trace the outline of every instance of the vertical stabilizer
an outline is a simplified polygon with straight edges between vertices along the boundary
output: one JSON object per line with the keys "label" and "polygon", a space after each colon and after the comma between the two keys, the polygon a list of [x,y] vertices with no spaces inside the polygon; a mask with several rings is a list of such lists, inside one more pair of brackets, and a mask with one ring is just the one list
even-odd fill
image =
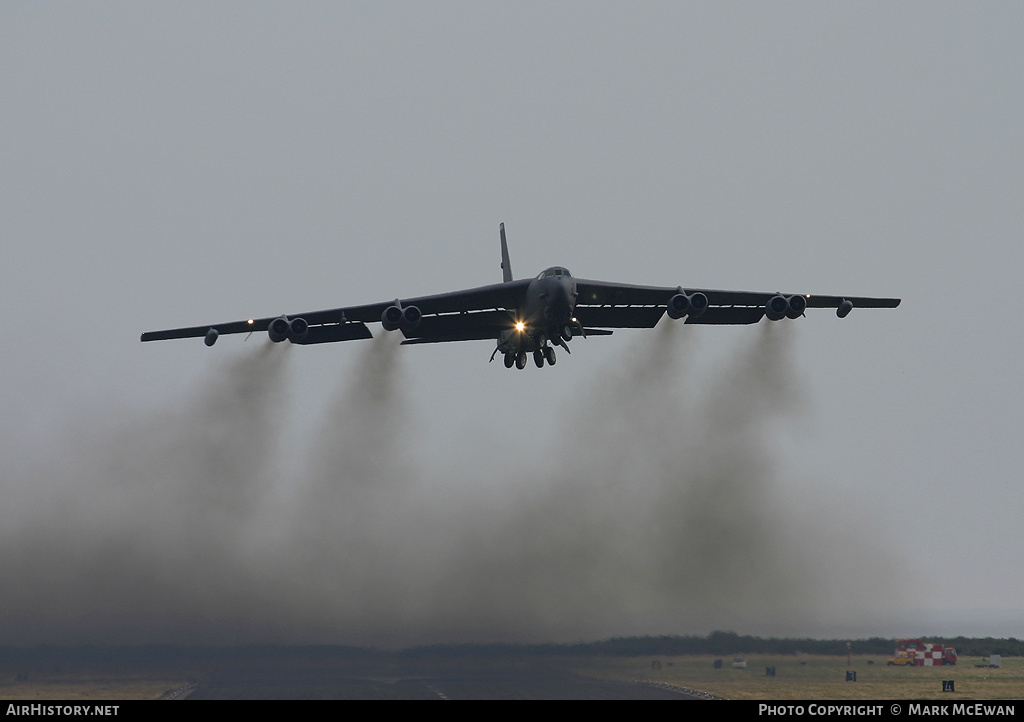
{"label": "vertical stabilizer", "polygon": [[503,282],[509,282],[513,280],[508,251],[505,232],[504,223],[500,223],[501,254],[502,258],[501,267],[503,271]]}

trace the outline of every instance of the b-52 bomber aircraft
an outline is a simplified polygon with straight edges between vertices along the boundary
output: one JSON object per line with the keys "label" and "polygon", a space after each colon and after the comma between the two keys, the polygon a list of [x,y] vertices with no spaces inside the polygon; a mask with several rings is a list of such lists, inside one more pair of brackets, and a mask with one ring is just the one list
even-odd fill
{"label": "b-52 bomber aircraft", "polygon": [[613,328],[653,328],[664,314],[689,324],[753,324],[765,317],[772,321],[802,317],[807,308],[835,308],[838,317],[845,318],[854,307],[891,308],[898,306],[901,299],[714,290],[685,287],[655,287],[577,279],[564,267],[554,266],[529,279],[513,280],[503,222],[500,227],[503,282],[461,291],[304,313],[142,333],[141,341],[201,337],[212,347],[220,335],[266,331],[271,341],[308,345],[371,338],[367,323],[380,322],[386,331],[400,330],[405,338],[402,345],[491,339],[497,342],[491,360],[500,352],[506,367],[525,368],[530,353],[538,367],[556,364],[555,344],[570,352],[568,342],[578,336],[610,335]]}

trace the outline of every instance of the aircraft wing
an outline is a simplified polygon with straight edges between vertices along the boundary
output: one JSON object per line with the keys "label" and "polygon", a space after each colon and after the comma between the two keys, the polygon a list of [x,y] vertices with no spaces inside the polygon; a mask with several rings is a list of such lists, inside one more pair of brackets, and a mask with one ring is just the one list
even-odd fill
{"label": "aircraft wing", "polygon": [[899,305],[901,299],[846,296],[718,290],[683,287],[655,287],[576,279],[577,295],[576,317],[583,326],[618,328],[653,328],[666,311],[672,298],[681,293],[689,297],[699,293],[707,298],[707,309],[698,315],[687,315],[685,323],[694,324],[755,324],[765,316],[767,303],[775,297],[804,296],[807,308],[834,308],[848,312],[852,308],[892,308]]}
{"label": "aircraft wing", "polygon": [[474,340],[497,339],[502,331],[510,328],[516,323],[512,310],[500,310],[479,311],[429,316],[425,316],[415,328],[402,329],[406,339],[402,341],[402,345]]}
{"label": "aircraft wing", "polygon": [[[365,324],[382,321],[383,312],[396,303],[401,308],[415,307],[423,316],[415,328],[402,331],[413,342],[447,341],[496,338],[513,323],[512,312],[520,306],[530,280],[521,280],[435,295],[399,299],[371,304],[284,315],[288,320],[303,319],[309,328],[304,335],[290,338],[296,344],[315,344],[367,338],[373,336]],[[204,337],[211,346],[219,335],[267,331],[281,315],[142,333],[141,341]]]}

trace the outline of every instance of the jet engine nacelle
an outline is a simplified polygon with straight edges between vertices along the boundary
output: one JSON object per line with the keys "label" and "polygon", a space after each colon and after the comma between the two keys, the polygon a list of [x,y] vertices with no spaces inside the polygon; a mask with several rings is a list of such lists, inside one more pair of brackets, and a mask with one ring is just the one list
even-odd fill
{"label": "jet engine nacelle", "polygon": [[210,328],[205,336],[204,342],[208,347],[212,347],[216,342],[219,336],[219,332],[214,328]]}
{"label": "jet engine nacelle", "polygon": [[803,315],[807,305],[807,300],[805,296],[797,295],[786,297],[781,294],[777,294],[768,300],[765,307],[765,315],[769,320],[776,321],[786,317],[793,319],[797,318]]}
{"label": "jet engine nacelle", "polygon": [[785,297],[780,294],[771,297],[766,303],[765,308],[765,314],[768,319],[772,321],[776,321],[785,317],[789,307],[789,305]]}
{"label": "jet engine nacelle", "polygon": [[400,327],[402,316],[402,310],[398,305],[393,305],[386,308],[382,313],[381,320],[383,328],[387,331],[393,331]]}
{"label": "jet engine nacelle", "polygon": [[291,328],[290,320],[286,317],[282,316],[271,321],[268,328],[268,334],[271,341],[275,343],[280,343],[287,339]]}
{"label": "jet engine nacelle", "polygon": [[268,328],[268,334],[271,341],[275,343],[280,343],[287,339],[296,342],[301,341],[307,334],[309,326],[305,320],[301,318],[289,319],[285,316],[280,317],[272,320]]}
{"label": "jet engine nacelle", "polygon": [[381,320],[383,328],[387,331],[393,331],[399,328],[414,328],[419,325],[422,318],[422,312],[415,306],[408,306],[403,308],[396,304],[387,307],[382,314]]}
{"label": "jet engine nacelle", "polygon": [[288,336],[289,340],[296,342],[301,341],[307,334],[309,327],[308,323],[302,318],[295,318],[290,320],[290,330]]}
{"label": "jet engine nacelle", "polygon": [[402,312],[402,326],[405,328],[414,328],[419,325],[422,318],[422,313],[418,307],[414,306],[406,306]]}
{"label": "jet engine nacelle", "polygon": [[705,294],[698,292],[688,296],[684,292],[679,292],[671,297],[668,304],[667,313],[671,319],[678,319],[685,315],[695,318],[699,316],[707,309],[709,302]]}
{"label": "jet engine nacelle", "polygon": [[788,318],[793,319],[801,317],[805,312],[807,305],[807,300],[805,296],[801,295],[794,295],[787,298],[788,310],[786,314]]}
{"label": "jet engine nacelle", "polygon": [[845,318],[849,314],[853,307],[853,303],[849,300],[843,299],[837,309],[837,316],[840,318]]}

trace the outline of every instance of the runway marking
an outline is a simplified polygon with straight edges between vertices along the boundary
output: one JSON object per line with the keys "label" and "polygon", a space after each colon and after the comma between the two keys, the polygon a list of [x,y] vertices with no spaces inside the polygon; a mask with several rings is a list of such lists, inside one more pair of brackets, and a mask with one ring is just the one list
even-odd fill
{"label": "runway marking", "polygon": [[703,691],[695,690],[666,682],[651,680],[645,680],[641,683],[654,687],[666,689],[672,691],[679,692],[697,698],[711,700],[720,700],[724,699]]}
{"label": "runway marking", "polygon": [[163,700],[174,700],[185,699],[191,692],[197,688],[197,684],[187,684],[183,686],[165,693],[158,699]]}
{"label": "runway marking", "polygon": [[442,692],[436,688],[432,685],[428,683],[424,683],[426,687],[436,694],[439,698],[447,700],[449,698]]}

